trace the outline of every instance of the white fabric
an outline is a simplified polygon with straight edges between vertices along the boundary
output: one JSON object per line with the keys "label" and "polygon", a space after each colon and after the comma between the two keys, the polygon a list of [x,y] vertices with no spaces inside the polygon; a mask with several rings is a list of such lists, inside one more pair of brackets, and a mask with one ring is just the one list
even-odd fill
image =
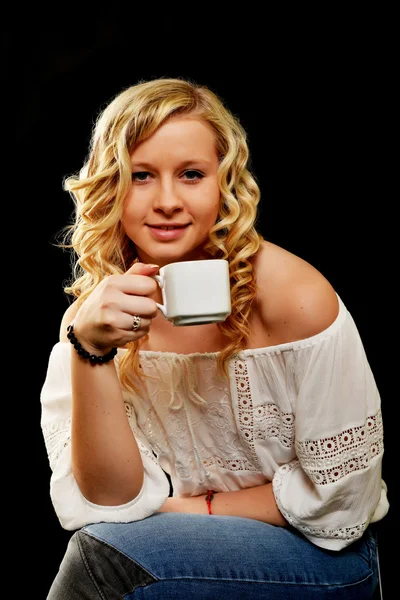
{"label": "white fabric", "polygon": [[145,351],[140,352],[140,361],[145,377],[138,394],[124,393],[127,415],[141,451],[146,474],[141,494],[130,503],[116,507],[97,506],[87,501],[80,492],[71,470],[70,447],[71,400],[70,355],[74,350],[69,343],[57,343],[52,349],[45,381],[41,392],[42,414],[41,424],[52,473],[50,487],[52,502],[61,524],[66,529],[76,529],[88,523],[103,521],[133,521],[145,518],[159,509],[169,494],[169,485],[164,471],[170,474],[175,495],[191,496],[205,493],[210,488],[219,491],[239,490],[272,481],[277,505],[288,522],[318,546],[338,550],[361,536],[368,524],[385,516],[389,507],[385,483],[382,479],[383,433],[380,398],[360,337],[352,317],[339,297],[339,313],[334,323],[323,332],[305,340],[265,348],[241,350],[229,363],[229,380],[218,373],[215,353],[182,354]]}

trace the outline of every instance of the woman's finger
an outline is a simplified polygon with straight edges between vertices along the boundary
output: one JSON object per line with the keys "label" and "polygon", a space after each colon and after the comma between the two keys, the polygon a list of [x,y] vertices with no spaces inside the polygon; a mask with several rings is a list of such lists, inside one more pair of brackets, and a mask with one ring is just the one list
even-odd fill
{"label": "woman's finger", "polygon": [[120,312],[124,314],[128,314],[130,319],[132,319],[133,315],[139,314],[141,316],[150,319],[154,318],[158,314],[158,310],[156,302],[150,298],[148,298],[145,296],[131,296],[123,294],[119,302],[119,308]]}
{"label": "woman's finger", "polygon": [[156,273],[158,271],[159,267],[158,265],[148,264],[144,263],[136,262],[125,272],[125,275],[131,275],[135,274],[146,275],[152,275]]}
{"label": "woman's finger", "polygon": [[126,324],[124,328],[128,331],[144,333],[148,333],[152,320],[138,315],[130,316],[126,315],[127,319],[126,320]]}

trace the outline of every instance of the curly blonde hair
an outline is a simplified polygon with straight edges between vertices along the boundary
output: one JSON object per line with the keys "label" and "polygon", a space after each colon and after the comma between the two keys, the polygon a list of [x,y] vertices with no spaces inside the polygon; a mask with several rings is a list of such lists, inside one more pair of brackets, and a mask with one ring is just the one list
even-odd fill
{"label": "curly blonde hair", "polygon": [[[249,331],[248,319],[257,288],[253,271],[252,260],[263,238],[255,228],[260,189],[248,167],[249,153],[246,133],[239,121],[224,105],[223,101],[209,88],[184,79],[174,78],[161,78],[140,82],[122,91],[101,112],[94,126],[87,158],[79,174],[64,178],[64,189],[70,193],[75,205],[74,219],[63,231],[64,236],[59,246],[73,250],[71,279],[64,288],[65,293],[74,296],[80,305],[105,276],[124,273],[138,257],[134,246],[123,230],[121,220],[124,200],[131,186],[131,170],[130,157],[136,145],[150,136],[170,117],[190,113],[209,123],[214,130],[219,162],[218,176],[220,191],[220,206],[217,221],[211,229],[204,250],[213,258],[228,259],[230,269],[232,312],[218,327],[230,341],[218,355],[218,365],[226,375],[227,359],[244,348]],[[140,376],[139,349],[146,337],[128,345],[119,367],[122,386],[135,389],[134,378]]]}

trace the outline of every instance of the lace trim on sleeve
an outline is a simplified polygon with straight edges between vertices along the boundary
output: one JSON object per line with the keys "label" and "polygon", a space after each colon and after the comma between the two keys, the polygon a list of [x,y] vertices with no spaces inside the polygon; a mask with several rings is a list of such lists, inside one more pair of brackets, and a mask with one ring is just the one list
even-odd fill
{"label": "lace trim on sleeve", "polygon": [[347,429],[335,435],[320,439],[296,442],[296,453],[300,460],[302,468],[315,485],[325,485],[336,482],[352,472],[367,469],[371,460],[383,454],[383,428],[381,411],[379,410],[376,415],[370,415],[362,425]]}

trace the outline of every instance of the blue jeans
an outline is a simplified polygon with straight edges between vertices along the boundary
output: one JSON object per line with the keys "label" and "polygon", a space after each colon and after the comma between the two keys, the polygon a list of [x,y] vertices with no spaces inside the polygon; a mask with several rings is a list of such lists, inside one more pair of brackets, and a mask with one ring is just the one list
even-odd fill
{"label": "blue jeans", "polygon": [[362,538],[340,552],[320,549],[293,529],[276,527],[259,521],[236,517],[174,513],[158,513],[141,521],[129,523],[101,523],[87,526],[72,535],[58,573],[51,587],[47,600],[228,600],[239,600],[371,599],[378,580],[375,536],[369,529]]}

